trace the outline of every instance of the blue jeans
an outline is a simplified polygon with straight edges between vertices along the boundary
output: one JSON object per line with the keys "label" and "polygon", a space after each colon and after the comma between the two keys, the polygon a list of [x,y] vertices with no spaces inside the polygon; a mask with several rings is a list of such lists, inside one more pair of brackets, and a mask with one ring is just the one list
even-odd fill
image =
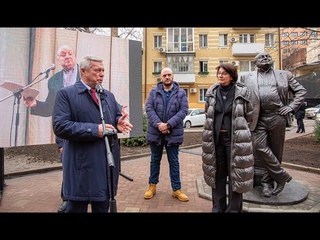
{"label": "blue jeans", "polygon": [[149,184],[156,184],[159,182],[160,166],[164,147],[166,150],[169,165],[170,171],[170,177],[172,190],[175,191],[181,188],[180,174],[179,157],[178,159],[179,149],[179,145],[169,146],[167,146],[167,142],[165,140],[165,144],[158,145],[153,143],[150,144],[151,156],[150,169]]}

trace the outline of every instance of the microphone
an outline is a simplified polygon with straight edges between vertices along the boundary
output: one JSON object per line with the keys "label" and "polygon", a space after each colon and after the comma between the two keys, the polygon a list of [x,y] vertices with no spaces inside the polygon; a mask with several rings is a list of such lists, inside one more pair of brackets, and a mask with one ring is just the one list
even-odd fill
{"label": "microphone", "polygon": [[55,68],[55,64],[52,64],[51,66],[47,68],[42,72],[39,74],[41,75],[46,73],[50,71],[50,70],[54,70]]}
{"label": "microphone", "polygon": [[110,129],[106,129],[105,133],[104,131],[104,136],[109,136],[116,135],[117,134],[117,130],[116,129],[112,130]]}
{"label": "microphone", "polygon": [[104,93],[104,89],[103,88],[100,84],[96,84],[96,92],[99,93]]}

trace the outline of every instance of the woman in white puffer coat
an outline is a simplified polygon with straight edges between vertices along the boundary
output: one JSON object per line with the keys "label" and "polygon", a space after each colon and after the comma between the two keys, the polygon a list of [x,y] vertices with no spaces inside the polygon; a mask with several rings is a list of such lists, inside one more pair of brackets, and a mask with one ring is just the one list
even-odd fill
{"label": "woman in white puffer coat", "polygon": [[[237,82],[238,76],[237,69],[231,64],[225,63],[220,65],[216,68],[218,81],[207,90],[205,107],[206,117],[202,138],[202,167],[205,181],[212,189],[212,199],[213,205],[212,212],[242,212],[243,194],[253,188],[254,178],[254,161],[251,134],[249,127],[252,119],[252,105],[250,101],[250,93],[246,86]],[[226,189],[226,184],[228,184],[228,192]]]}

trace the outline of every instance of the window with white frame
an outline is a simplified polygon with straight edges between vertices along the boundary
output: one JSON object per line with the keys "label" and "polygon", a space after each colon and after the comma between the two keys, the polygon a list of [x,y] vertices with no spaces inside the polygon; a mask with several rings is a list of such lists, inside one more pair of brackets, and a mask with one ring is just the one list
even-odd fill
{"label": "window with white frame", "polygon": [[275,42],[274,41],[274,34],[270,33],[266,34],[265,35],[265,44],[267,47],[271,47],[274,46]]}
{"label": "window with white frame", "polygon": [[154,64],[153,68],[153,72],[158,73],[160,73],[162,69],[162,62],[159,62],[155,61]]}
{"label": "window with white frame", "polygon": [[200,34],[199,37],[199,48],[204,48],[208,47],[208,35],[206,34]]}
{"label": "window with white frame", "polygon": [[227,46],[228,44],[228,34],[219,34],[219,46]]}
{"label": "window with white frame", "polygon": [[254,34],[239,34],[239,43],[253,43],[255,42],[255,38]]}
{"label": "window with white frame", "polygon": [[202,72],[208,72],[208,61],[199,61],[199,71]]}
{"label": "window with white frame", "polygon": [[240,67],[240,71],[243,72],[249,71],[253,71],[255,70],[255,66],[254,61],[240,61],[239,63]]}
{"label": "window with white frame", "polygon": [[177,52],[194,52],[194,49],[193,45],[194,43],[193,28],[167,28],[167,51],[168,53]]}
{"label": "window with white frame", "polygon": [[167,56],[167,66],[172,69],[173,72],[176,73],[194,73],[194,55],[188,54],[190,55],[183,55],[177,54],[179,55],[175,55]]}
{"label": "window with white frame", "polygon": [[154,36],[154,47],[155,49],[163,47],[162,46],[162,36]]}
{"label": "window with white frame", "polygon": [[199,102],[205,102],[206,100],[206,96],[205,95],[207,91],[207,88],[200,88],[199,91]]}

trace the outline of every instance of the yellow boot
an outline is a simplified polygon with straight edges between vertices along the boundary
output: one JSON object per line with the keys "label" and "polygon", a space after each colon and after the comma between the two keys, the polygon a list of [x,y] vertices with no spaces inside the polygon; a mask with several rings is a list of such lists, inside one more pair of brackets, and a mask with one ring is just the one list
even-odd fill
{"label": "yellow boot", "polygon": [[144,195],[145,200],[146,199],[150,199],[155,195],[156,191],[156,184],[149,184],[149,188],[148,189]]}
{"label": "yellow boot", "polygon": [[172,196],[179,199],[179,200],[183,202],[186,202],[190,199],[180,190],[182,189],[178,189],[178,190],[172,192]]}

